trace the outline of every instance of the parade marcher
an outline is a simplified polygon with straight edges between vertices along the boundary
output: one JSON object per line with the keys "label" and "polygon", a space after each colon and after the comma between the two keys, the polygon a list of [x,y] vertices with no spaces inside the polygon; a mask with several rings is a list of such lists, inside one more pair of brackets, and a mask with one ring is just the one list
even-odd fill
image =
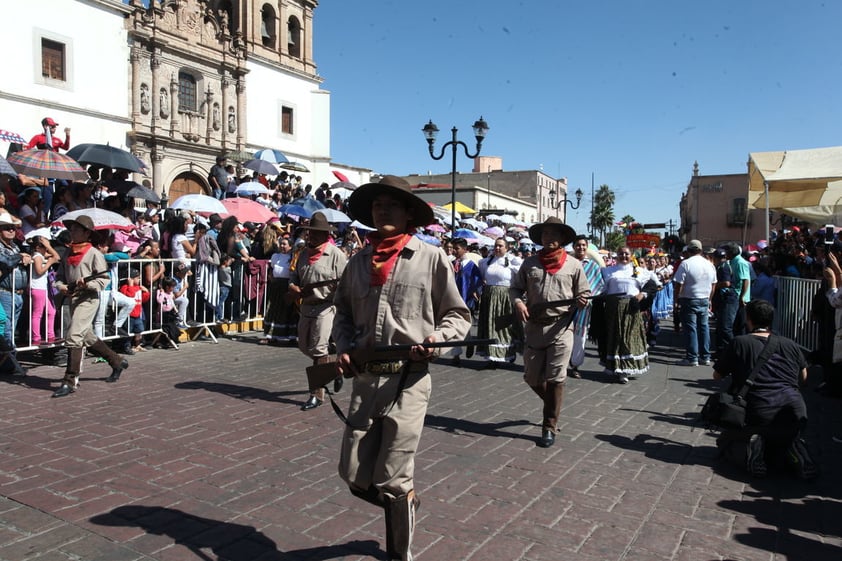
{"label": "parade marcher", "polygon": [[69,395],[77,389],[86,346],[106,359],[112,370],[106,382],[117,382],[122,372],[129,366],[128,362],[95,335],[93,328],[93,321],[99,306],[99,294],[109,282],[109,271],[104,255],[89,242],[94,229],[92,218],[83,215],[72,221],[64,221],[71,235],[70,251],[61,264],[55,286],[64,297],[70,299],[70,323],[66,331],[65,344],[69,350],[66,372],[60,387],[53,393],[53,397],[61,397]]}
{"label": "parade marcher", "polygon": [[[482,279],[478,265],[478,254],[471,254],[468,250],[467,240],[463,238],[453,238],[452,243],[454,254],[453,267],[457,288],[464,301],[473,314],[478,312],[479,297],[482,291]],[[462,349],[457,347],[445,354],[450,357],[453,365],[458,367],[461,363],[461,357]],[[469,346],[467,354],[468,359],[473,353],[473,348]]]}
{"label": "parade marcher", "polygon": [[[444,252],[411,236],[415,229],[433,222],[433,213],[429,206],[413,193],[405,180],[388,174],[378,183],[370,183],[357,188],[349,198],[350,213],[358,220],[377,229],[368,237],[371,243],[352,257],[339,285],[336,297],[337,313],[333,331],[338,357],[337,369],[340,374],[354,376],[351,400],[342,445],[339,473],[354,495],[385,509],[387,554],[389,559],[412,560],[411,547],[418,501],[414,481],[414,458],[423,428],[431,387],[428,363],[434,356],[434,351],[423,344],[464,339],[471,327],[470,313],[457,290],[451,266]],[[355,348],[361,349],[396,344],[413,345],[407,360],[372,361],[355,365],[349,353]]]}
{"label": "parade marcher", "polygon": [[647,298],[653,298],[659,284],[657,276],[646,269],[635,265],[632,261],[632,251],[627,245],[617,249],[617,263],[603,269],[601,273],[605,284],[604,299],[603,338],[604,360],[606,373],[616,376],[618,383],[625,384],[633,377],[644,374],[649,371],[649,361],[643,321],[641,313],[642,301]]}
{"label": "parade marcher", "polygon": [[498,343],[477,349],[478,354],[487,358],[486,367],[493,368],[499,362],[515,362],[516,347],[522,344],[522,327],[520,321],[516,318],[508,292],[512,279],[522,263],[521,259],[509,254],[507,244],[504,238],[495,239],[493,254],[480,261],[479,268],[483,286],[480,302],[477,334],[479,339],[496,339]]}
{"label": "parade marcher", "polygon": [[[585,357],[585,347],[587,335],[591,320],[591,302],[589,301],[585,307],[576,310],[573,322],[574,328],[574,342],[570,362],[569,375],[574,378],[581,378],[579,367],[583,364]],[[581,262],[584,271],[593,297],[601,294],[604,288],[601,270],[602,265],[588,253],[588,236],[578,235],[573,242],[573,256]]]}
{"label": "parade marcher", "polygon": [[[529,239],[543,247],[539,252],[525,259],[512,282],[510,294],[518,319],[525,323],[524,380],[543,401],[543,415],[542,430],[538,445],[547,448],[554,444],[570,358],[573,350],[573,329],[572,322],[575,309],[586,307],[591,290],[580,260],[569,259],[564,247],[576,238],[575,231],[556,217],[550,217],[542,223],[533,225],[529,230]],[[574,304],[562,300],[576,300]]]}
{"label": "parade marcher", "polygon": [[[300,314],[298,326],[298,345],[301,352],[312,359],[314,365],[330,362],[329,351],[330,336],[336,310],[334,298],[338,282],[346,265],[347,259],[345,252],[332,243],[331,236],[334,230],[323,212],[315,212],[305,228],[307,232],[307,245],[298,258],[295,269],[290,272],[289,289],[295,298],[300,298]],[[317,407],[324,402],[324,388],[312,389],[308,399],[300,408],[306,411]],[[342,378],[338,376],[333,388],[338,391],[342,383]]]}

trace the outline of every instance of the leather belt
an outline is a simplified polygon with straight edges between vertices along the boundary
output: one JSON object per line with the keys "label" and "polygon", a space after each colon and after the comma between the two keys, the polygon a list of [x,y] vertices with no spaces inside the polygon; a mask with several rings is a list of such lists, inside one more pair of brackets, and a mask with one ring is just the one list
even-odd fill
{"label": "leather belt", "polygon": [[371,374],[380,375],[391,375],[403,373],[405,367],[409,365],[409,372],[421,372],[426,370],[427,366],[425,362],[414,362],[406,360],[390,360],[386,361],[368,361],[365,365],[365,371]]}

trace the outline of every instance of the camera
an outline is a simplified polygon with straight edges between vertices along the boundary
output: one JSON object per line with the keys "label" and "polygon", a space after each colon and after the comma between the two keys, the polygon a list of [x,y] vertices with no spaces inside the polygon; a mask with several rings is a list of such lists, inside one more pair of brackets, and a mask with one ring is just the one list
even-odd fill
{"label": "camera", "polygon": [[834,240],[834,231],[835,229],[833,224],[829,224],[825,226],[824,238],[824,242],[827,246],[833,244]]}

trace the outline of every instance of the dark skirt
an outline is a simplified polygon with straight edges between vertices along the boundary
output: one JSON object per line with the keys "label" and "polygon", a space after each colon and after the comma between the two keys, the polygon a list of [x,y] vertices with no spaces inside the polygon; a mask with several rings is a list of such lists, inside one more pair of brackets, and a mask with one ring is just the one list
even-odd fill
{"label": "dark skirt", "polygon": [[514,316],[514,311],[508,292],[508,287],[502,286],[485,286],[483,290],[480,305],[477,334],[480,339],[497,339],[497,344],[478,348],[478,354],[487,358],[492,361],[501,362],[505,361],[514,362],[516,349],[523,336],[523,331],[520,323]]}
{"label": "dark skirt", "polygon": [[605,358],[606,368],[613,371],[619,375],[632,376],[644,374],[649,368],[648,354],[643,321],[639,308],[632,303],[632,298],[615,296],[607,296],[605,304]]}
{"label": "dark skirt", "polygon": [[286,297],[288,292],[289,279],[270,279],[267,288],[267,309],[263,321],[264,335],[271,340],[280,341],[288,341],[295,338],[297,334],[298,315],[293,302],[288,302]]}

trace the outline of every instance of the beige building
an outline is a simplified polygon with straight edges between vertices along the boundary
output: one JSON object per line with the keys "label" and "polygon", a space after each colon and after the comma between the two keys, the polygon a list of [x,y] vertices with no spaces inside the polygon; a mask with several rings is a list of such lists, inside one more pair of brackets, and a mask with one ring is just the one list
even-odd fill
{"label": "beige building", "polygon": [[[568,187],[566,178],[556,179],[540,170],[504,171],[501,157],[480,156],[474,159],[474,166],[470,173],[456,172],[456,201],[485,214],[506,212],[516,215],[518,220],[528,223],[542,222],[550,216],[556,216],[566,221],[567,206],[560,202],[567,196]],[[418,193],[425,193],[428,201],[443,205],[451,202],[452,174],[429,174],[412,174],[404,177],[410,184],[424,189]],[[571,192],[570,199],[576,199]]]}
{"label": "beige building", "polygon": [[749,243],[755,243],[765,236],[764,210],[749,210],[747,205],[748,191],[748,174],[700,175],[698,161],[693,167],[693,175],[680,202],[680,213],[681,217],[680,236],[685,243],[692,239],[698,239],[705,247],[709,246],[718,247],[727,242],[734,241],[744,246]]}

